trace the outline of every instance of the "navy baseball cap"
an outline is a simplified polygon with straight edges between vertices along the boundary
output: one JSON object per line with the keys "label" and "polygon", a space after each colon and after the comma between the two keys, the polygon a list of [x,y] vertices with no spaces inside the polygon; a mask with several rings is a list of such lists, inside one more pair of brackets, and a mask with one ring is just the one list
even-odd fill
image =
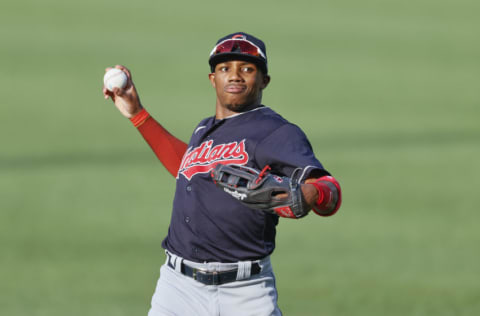
{"label": "navy baseball cap", "polygon": [[213,73],[217,64],[228,60],[243,60],[255,63],[263,72],[264,74],[268,73],[266,49],[265,44],[259,39],[249,34],[242,32],[236,32],[238,33],[233,33],[219,39],[210,54],[209,64]]}

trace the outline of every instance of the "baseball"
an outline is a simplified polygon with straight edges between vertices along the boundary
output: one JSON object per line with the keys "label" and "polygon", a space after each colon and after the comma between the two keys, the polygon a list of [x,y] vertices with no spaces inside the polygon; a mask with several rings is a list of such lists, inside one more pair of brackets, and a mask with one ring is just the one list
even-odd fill
{"label": "baseball", "polygon": [[116,87],[124,89],[127,84],[128,79],[126,74],[121,70],[116,68],[112,68],[105,73],[104,78],[104,84],[106,88],[110,91],[114,91],[112,89]]}

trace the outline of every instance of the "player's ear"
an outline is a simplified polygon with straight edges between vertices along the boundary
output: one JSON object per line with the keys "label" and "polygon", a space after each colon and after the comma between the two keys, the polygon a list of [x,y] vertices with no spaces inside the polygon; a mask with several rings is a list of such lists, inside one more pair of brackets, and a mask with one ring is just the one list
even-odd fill
{"label": "player's ear", "polygon": [[263,78],[263,80],[261,88],[264,89],[267,87],[271,79],[272,78],[268,75],[264,75]]}
{"label": "player's ear", "polygon": [[214,88],[216,87],[215,82],[215,73],[210,73],[208,76],[211,83]]}

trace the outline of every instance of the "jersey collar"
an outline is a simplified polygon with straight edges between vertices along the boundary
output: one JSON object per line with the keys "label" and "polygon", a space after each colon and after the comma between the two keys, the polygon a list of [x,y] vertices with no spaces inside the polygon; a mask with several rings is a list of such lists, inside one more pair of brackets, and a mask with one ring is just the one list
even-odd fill
{"label": "jersey collar", "polygon": [[255,111],[267,108],[267,106],[261,105],[260,106],[254,109],[247,111],[230,115],[230,116],[223,118],[223,120],[229,119],[240,116],[244,114],[245,114]]}

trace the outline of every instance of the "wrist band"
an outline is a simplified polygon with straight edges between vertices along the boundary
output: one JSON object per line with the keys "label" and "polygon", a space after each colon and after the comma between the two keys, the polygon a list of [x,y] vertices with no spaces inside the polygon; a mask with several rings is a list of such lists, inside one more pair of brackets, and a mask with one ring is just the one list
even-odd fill
{"label": "wrist band", "polygon": [[322,186],[325,184],[323,184],[321,185],[320,183],[316,182],[309,183],[313,185],[314,185],[318,193],[318,198],[314,206],[319,207],[320,207],[324,199],[325,194],[324,194]]}
{"label": "wrist band", "polygon": [[144,109],[141,110],[141,111],[134,116],[130,118],[130,120],[134,126],[138,128],[141,125],[150,117],[150,114]]}
{"label": "wrist band", "polygon": [[[339,184],[337,180],[331,176],[323,176],[316,181],[312,183],[317,190],[319,195],[317,200],[315,204],[312,209],[315,213],[321,216],[330,216],[336,213],[341,205],[342,199],[341,189]],[[328,213],[324,213],[321,211],[331,211]],[[329,187],[333,184],[334,188]]]}

